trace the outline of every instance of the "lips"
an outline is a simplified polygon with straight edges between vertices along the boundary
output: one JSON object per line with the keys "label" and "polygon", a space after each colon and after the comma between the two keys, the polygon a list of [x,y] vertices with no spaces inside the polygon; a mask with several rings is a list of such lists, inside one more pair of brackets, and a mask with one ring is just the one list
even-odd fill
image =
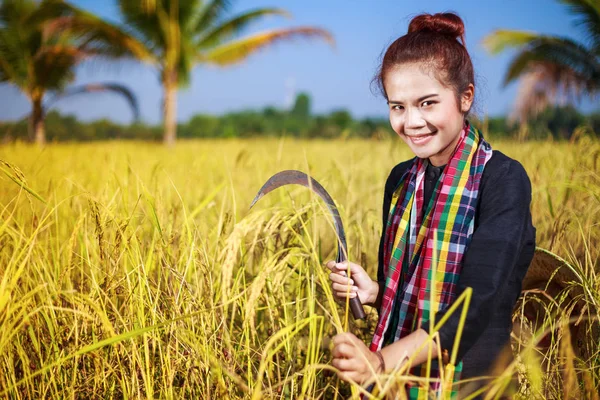
{"label": "lips", "polygon": [[430,133],[423,134],[409,135],[405,135],[410,137],[413,138],[419,138],[427,136],[430,136],[436,133],[437,132],[434,132]]}
{"label": "lips", "polygon": [[430,133],[432,134],[412,135],[407,135],[413,144],[423,144],[429,141],[434,135],[434,133]]}

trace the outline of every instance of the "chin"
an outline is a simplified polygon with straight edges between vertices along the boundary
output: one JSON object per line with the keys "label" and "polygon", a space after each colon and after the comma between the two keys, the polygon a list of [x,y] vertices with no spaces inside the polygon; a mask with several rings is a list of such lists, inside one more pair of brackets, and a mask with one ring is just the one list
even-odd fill
{"label": "chin", "polygon": [[411,148],[412,152],[419,158],[424,159],[426,159],[430,157],[436,153],[437,152],[426,149],[420,148],[417,149]]}

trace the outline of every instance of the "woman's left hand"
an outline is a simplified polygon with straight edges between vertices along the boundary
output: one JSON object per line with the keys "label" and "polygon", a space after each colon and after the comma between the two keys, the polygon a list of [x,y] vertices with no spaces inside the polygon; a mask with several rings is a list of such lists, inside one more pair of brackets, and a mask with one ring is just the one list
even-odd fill
{"label": "woman's left hand", "polygon": [[372,379],[379,370],[380,366],[379,358],[372,352],[368,348],[361,340],[351,333],[342,333],[337,335],[333,339],[334,347],[332,353],[333,356],[332,365],[338,369],[338,375],[340,379],[347,381],[353,381],[359,384],[363,384]]}

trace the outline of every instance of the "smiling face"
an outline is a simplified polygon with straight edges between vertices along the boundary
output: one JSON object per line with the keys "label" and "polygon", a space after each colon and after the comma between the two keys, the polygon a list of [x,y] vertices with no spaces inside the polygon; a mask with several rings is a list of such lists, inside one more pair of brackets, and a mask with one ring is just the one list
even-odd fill
{"label": "smiling face", "polygon": [[445,165],[449,160],[459,140],[461,131],[464,125],[465,115],[469,110],[473,101],[474,93],[474,87],[471,83],[466,91],[460,95],[460,107],[457,103],[457,97],[453,89],[444,85],[429,71],[419,64],[403,64],[388,71],[385,76],[385,90],[388,100],[391,127],[419,158],[429,158],[430,162],[435,166]]}

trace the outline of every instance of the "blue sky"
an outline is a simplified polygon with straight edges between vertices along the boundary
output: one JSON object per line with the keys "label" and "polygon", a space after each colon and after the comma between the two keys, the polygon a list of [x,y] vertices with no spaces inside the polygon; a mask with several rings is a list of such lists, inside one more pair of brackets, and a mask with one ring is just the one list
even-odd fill
{"label": "blue sky", "polygon": [[[355,117],[387,115],[384,99],[370,92],[370,82],[376,70],[380,55],[395,38],[404,34],[411,18],[421,12],[456,11],[466,23],[467,47],[473,59],[478,87],[477,102],[479,113],[497,115],[510,111],[516,91],[516,84],[503,89],[501,82],[512,54],[492,56],[485,51],[481,43],[483,36],[498,28],[530,30],[550,34],[562,35],[582,40],[583,36],[573,24],[573,19],[564,6],[553,0],[514,0],[492,1],[463,0],[451,2],[438,0],[420,1],[294,0],[290,1],[264,0],[244,0],[235,2],[232,14],[258,7],[273,6],[283,7],[293,15],[292,19],[275,17],[262,20],[244,33],[251,33],[266,29],[305,25],[314,25],[330,30],[336,41],[335,49],[322,42],[302,40],[279,44],[255,54],[243,63],[225,68],[199,66],[194,70],[190,87],[178,93],[178,121],[185,121],[197,113],[221,114],[228,111],[269,106],[288,107],[296,92],[305,91],[311,94],[314,113],[322,113],[341,108],[349,109]],[[160,122],[160,108],[162,93],[156,72],[148,66],[130,62],[126,63],[95,63],[83,65],[78,69],[75,84],[111,81],[128,85],[139,98],[142,120],[151,123]],[[124,100],[109,94],[76,97],[59,102],[56,107],[62,112],[71,113],[84,120],[106,118],[125,123],[131,122],[132,115]],[[29,110],[29,103],[16,88],[0,84],[0,120],[14,120],[23,117]],[[118,21],[118,10],[113,0],[75,0],[74,4],[114,21]],[[583,103],[582,110],[589,111],[599,106]]]}

